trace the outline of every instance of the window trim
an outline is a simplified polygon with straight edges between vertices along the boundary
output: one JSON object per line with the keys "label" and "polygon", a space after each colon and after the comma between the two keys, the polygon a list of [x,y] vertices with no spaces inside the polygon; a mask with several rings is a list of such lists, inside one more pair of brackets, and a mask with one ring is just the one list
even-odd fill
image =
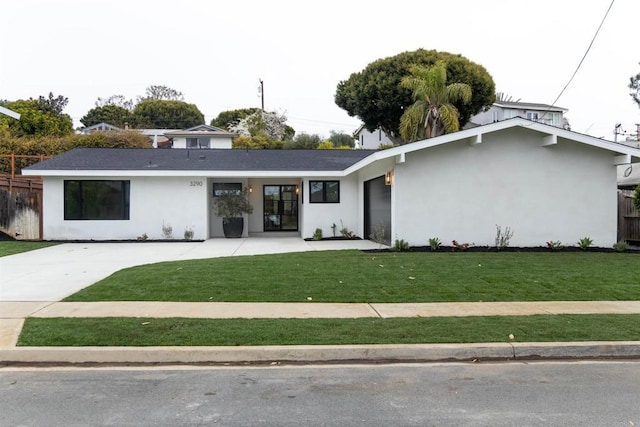
{"label": "window trim", "polygon": [[[340,180],[309,180],[309,203],[329,203],[333,204],[336,203],[340,203]],[[312,196],[315,194],[312,190],[313,186],[318,183],[322,183],[322,200],[318,201],[312,199]],[[328,200],[327,184],[331,184],[336,184],[337,200]]]}

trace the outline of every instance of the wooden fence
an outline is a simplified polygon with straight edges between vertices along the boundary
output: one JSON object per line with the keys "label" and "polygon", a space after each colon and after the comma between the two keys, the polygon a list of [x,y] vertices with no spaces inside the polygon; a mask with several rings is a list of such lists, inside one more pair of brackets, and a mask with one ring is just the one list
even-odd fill
{"label": "wooden fence", "polygon": [[640,212],[634,206],[633,202],[634,190],[618,190],[618,241],[625,241],[634,244],[640,243]]}
{"label": "wooden fence", "polygon": [[6,236],[19,240],[41,240],[43,235],[42,228],[42,180],[38,177],[20,177],[0,176],[0,232]]}

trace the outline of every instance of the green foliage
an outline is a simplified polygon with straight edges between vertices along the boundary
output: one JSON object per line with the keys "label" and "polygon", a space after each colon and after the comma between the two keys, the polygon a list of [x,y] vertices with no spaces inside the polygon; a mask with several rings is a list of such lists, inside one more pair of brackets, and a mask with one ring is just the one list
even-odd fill
{"label": "green foliage", "polygon": [[58,243],[49,242],[31,241],[0,241],[0,257],[21,253],[44,248],[51,246],[57,245]]}
{"label": "green foliage", "polygon": [[627,243],[624,241],[619,241],[613,245],[614,250],[618,252],[623,252],[627,251],[629,247]]}
{"label": "green foliage", "polygon": [[139,97],[139,101],[157,100],[180,101],[184,100],[183,94],[175,89],[162,85],[151,85],[146,88],[146,92],[144,96]]}
{"label": "green foliage", "polygon": [[467,104],[471,101],[472,95],[470,86],[464,83],[454,83],[448,84],[446,65],[443,61],[438,61],[434,66],[430,67],[416,65],[409,68],[410,75],[401,78],[401,86],[412,91],[412,95],[415,102],[406,109],[400,120],[400,134],[405,142],[409,142],[438,136],[447,133],[459,131],[459,113],[453,102]]}
{"label": "green foliage", "polygon": [[333,143],[329,140],[328,140],[320,143],[316,148],[316,149],[321,150],[331,150],[335,148]]}
{"label": "green foliage", "polygon": [[3,106],[21,114],[20,120],[16,120],[0,114],[0,128],[6,128],[12,136],[20,137],[25,136],[63,136],[73,133],[73,123],[71,117],[66,114],[62,114],[60,108],[64,107],[65,103],[61,101],[53,99],[50,101],[40,96],[39,100],[30,99],[3,103]]}
{"label": "green foliage", "polygon": [[434,251],[438,250],[441,246],[442,243],[439,238],[435,237],[436,238],[430,238],[429,240],[429,244],[431,248],[432,251]]}
{"label": "green foliage", "polygon": [[283,142],[274,140],[265,134],[261,134],[254,136],[248,136],[242,135],[233,139],[232,144],[233,149],[281,149],[283,146]]}
{"label": "green foliage", "polygon": [[578,242],[578,246],[583,250],[587,250],[593,244],[593,240],[592,239],[588,237],[583,237],[585,238],[581,238]]}
{"label": "green foliage", "polygon": [[323,233],[321,228],[316,228],[313,234],[312,239],[315,240],[321,240],[323,237]]}
{"label": "green foliage", "polygon": [[253,212],[253,208],[248,198],[248,188],[246,187],[239,193],[231,191],[224,192],[213,199],[213,208],[217,216],[221,217],[225,223],[231,218],[241,217],[245,213],[250,214]]}
{"label": "green foliage", "polygon": [[185,240],[192,240],[194,236],[194,232],[192,228],[188,227],[186,227],[183,235]]}
{"label": "green foliage", "polygon": [[311,134],[301,133],[296,135],[293,140],[289,140],[284,142],[283,148],[288,149],[315,149],[319,146],[322,141],[320,136],[316,134]]}
{"label": "green foliage", "polygon": [[402,239],[396,239],[392,248],[393,251],[404,252],[406,252],[410,250],[410,246],[408,242]]}
{"label": "green foliage", "polygon": [[[135,131],[111,132],[97,132],[87,135],[72,134],[61,137],[51,136],[29,137],[12,137],[9,132],[0,130],[0,154],[8,154],[41,156],[54,156],[78,147],[97,148],[151,148],[152,144],[147,136]],[[16,159],[17,174],[23,168],[32,164],[37,160]],[[0,159],[0,172],[11,173],[9,159]]]}
{"label": "green foliage", "polygon": [[547,248],[551,249],[552,250],[559,250],[564,248],[564,247],[561,242],[562,241],[547,241],[546,244]]}
{"label": "green foliage", "polygon": [[634,76],[630,77],[630,82],[628,86],[629,89],[629,93],[633,100],[637,105],[639,108],[640,106],[640,73],[639,73]]}
{"label": "green foliage", "polygon": [[329,140],[333,145],[333,147],[338,148],[347,147],[352,149],[355,145],[355,139],[351,135],[343,133],[338,133],[334,131],[330,131],[330,136]]}
{"label": "green foliage", "polygon": [[259,108],[246,108],[242,109],[239,109],[220,112],[217,117],[211,120],[210,125],[224,129],[229,130],[232,125],[236,125],[239,121],[246,118],[251,115],[260,110]]}
{"label": "green foliage", "polygon": [[131,125],[133,122],[133,115],[128,109],[115,105],[106,105],[99,107],[95,107],[87,112],[88,113],[79,120],[86,127],[92,126],[103,122],[122,128],[124,128],[127,123]]}
{"label": "green foliage", "polygon": [[639,184],[634,191],[633,202],[633,203],[636,208],[636,209],[640,211],[640,184]]}
{"label": "green foliage", "polygon": [[145,100],[136,105],[132,112],[134,127],[139,128],[185,129],[196,126],[204,123],[204,116],[194,104],[190,104],[183,101],[169,100]]}
{"label": "green foliage", "polygon": [[444,60],[449,83],[464,83],[470,86],[473,96],[468,105],[458,101],[453,103],[459,114],[460,127],[464,126],[471,116],[492,105],[495,99],[495,83],[486,69],[462,56],[433,50],[420,49],[413,52],[404,52],[395,56],[377,60],[371,63],[361,72],[351,74],[349,78],[338,84],[335,96],[335,103],[351,116],[355,116],[362,120],[369,132],[379,128],[395,143],[401,142],[399,133],[400,119],[405,109],[414,103],[411,90],[401,87],[400,83],[403,77],[410,75],[409,68],[415,65],[430,66]]}

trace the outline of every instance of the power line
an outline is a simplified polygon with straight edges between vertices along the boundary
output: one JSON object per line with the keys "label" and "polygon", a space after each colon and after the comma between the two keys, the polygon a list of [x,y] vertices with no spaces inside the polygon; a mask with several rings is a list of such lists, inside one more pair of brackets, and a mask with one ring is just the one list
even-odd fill
{"label": "power line", "polygon": [[556,103],[565,91],[574,78],[581,67],[590,50],[594,43],[597,36],[598,36],[599,32],[605,21],[615,1],[616,0],[612,0],[595,33],[587,49],[579,63],[573,74],[569,80],[551,105],[551,106],[555,106]]}

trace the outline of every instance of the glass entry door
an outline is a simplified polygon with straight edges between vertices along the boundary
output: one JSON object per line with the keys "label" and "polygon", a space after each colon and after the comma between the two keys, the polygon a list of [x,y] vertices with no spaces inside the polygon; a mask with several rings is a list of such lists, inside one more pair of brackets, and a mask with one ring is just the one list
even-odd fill
{"label": "glass entry door", "polygon": [[263,187],[264,225],[264,231],[298,231],[298,196],[296,191],[297,185],[266,185]]}

